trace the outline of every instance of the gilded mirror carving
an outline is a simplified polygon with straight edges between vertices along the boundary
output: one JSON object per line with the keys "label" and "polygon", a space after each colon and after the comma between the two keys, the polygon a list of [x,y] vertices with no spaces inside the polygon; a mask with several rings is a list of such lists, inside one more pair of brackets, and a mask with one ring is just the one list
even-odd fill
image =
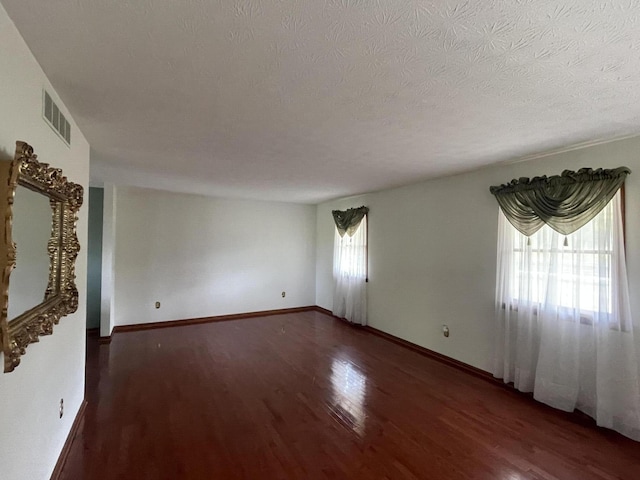
{"label": "gilded mirror carving", "polygon": [[[80,247],[76,233],[77,213],[83,202],[83,186],[67,181],[61,170],[39,162],[31,146],[24,142],[17,141],[14,160],[10,162],[0,162],[0,200],[5,217],[0,223],[0,254],[1,282],[0,338],[4,355],[4,372],[11,372],[17,367],[29,344],[39,341],[39,336],[52,334],[54,325],[64,316],[76,311],[78,307],[78,292],[75,282],[75,263]],[[37,276],[31,264],[39,257],[47,258],[39,252],[30,252],[20,249],[32,243],[46,249],[48,260],[48,275],[46,266],[39,271],[49,278],[16,279],[16,291],[10,289],[10,276],[16,267]],[[50,214],[38,214],[33,209],[29,215],[24,214],[33,207],[21,204],[19,210],[14,202],[19,195],[21,202],[43,201],[48,203]],[[36,289],[30,297],[33,305],[22,303],[23,292],[30,286]],[[50,234],[39,243],[31,237],[38,231]],[[37,225],[38,219],[45,219],[50,225]],[[7,315],[10,310],[14,310],[16,316],[12,318]],[[20,231],[20,238],[17,242],[13,235]],[[17,303],[19,311],[8,307]],[[46,286],[42,292],[38,285]],[[19,230],[17,224],[23,222]]]}

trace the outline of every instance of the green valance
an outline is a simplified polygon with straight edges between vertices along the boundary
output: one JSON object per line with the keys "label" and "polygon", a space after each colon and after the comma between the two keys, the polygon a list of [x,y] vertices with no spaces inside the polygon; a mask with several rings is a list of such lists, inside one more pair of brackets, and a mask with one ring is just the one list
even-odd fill
{"label": "green valance", "polygon": [[576,172],[567,170],[558,176],[513,179],[510,183],[490,187],[490,191],[496,198],[501,209],[511,224],[524,235],[530,236],[542,227],[545,223],[558,232],[565,235],[575,232],[596,216],[607,204],[622,186],[627,175],[632,172],[627,166],[614,169],[600,169],[582,168]]}
{"label": "green valance", "polygon": [[369,211],[368,207],[364,206],[356,208],[352,208],[345,211],[333,210],[332,214],[339,234],[342,238],[346,234],[351,237],[357,230],[363,218]]}

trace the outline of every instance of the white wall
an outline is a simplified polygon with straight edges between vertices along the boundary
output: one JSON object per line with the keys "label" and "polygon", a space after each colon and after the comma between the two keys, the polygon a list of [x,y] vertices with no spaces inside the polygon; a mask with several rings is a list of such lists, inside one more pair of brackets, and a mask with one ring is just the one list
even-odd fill
{"label": "white wall", "polygon": [[[76,263],[76,281],[80,295],[79,307],[76,313],[61,319],[52,336],[41,337],[40,342],[29,346],[21,363],[14,372],[8,374],[0,373],[0,478],[15,480],[32,480],[49,479],[84,395],[85,337],[86,251],[81,250]],[[0,7],[0,159],[5,160],[13,157],[16,139],[31,143],[41,160],[63,169],[64,174],[72,181],[83,185],[87,192],[89,175],[89,145],[64,106],[56,96],[47,79],[1,5]],[[68,148],[42,119],[42,87],[48,89],[72,126],[72,147]],[[79,214],[78,237],[83,250],[87,241],[87,207],[83,206]],[[58,405],[62,397],[65,403],[65,416],[58,419]]]}
{"label": "white wall", "polygon": [[115,299],[114,295],[115,283],[115,258],[116,206],[117,191],[114,185],[105,185],[103,189],[103,211],[102,252],[101,281],[101,290],[100,295],[101,301],[100,324],[100,337],[109,337],[111,334],[115,325]]}
{"label": "white wall", "polygon": [[[512,178],[559,174],[565,169],[629,166],[633,172],[626,181],[626,211],[627,259],[633,315],[636,322],[640,320],[640,192],[640,138],[628,139],[506,166],[500,166],[343,200],[322,204],[317,207],[317,261],[316,266],[317,304],[330,310],[332,305],[332,274],[333,224],[330,211],[363,205],[370,206],[369,223],[370,264],[368,297],[369,321],[371,326],[487,371],[492,369],[493,322],[498,206],[493,196],[489,192],[489,186],[509,182]],[[441,332],[442,324],[448,324],[452,335],[446,339]]]}
{"label": "white wall", "polygon": [[[315,207],[306,205],[230,200],[136,188],[117,188],[115,260],[115,324],[120,325],[192,318],[315,305]],[[153,307],[156,300],[161,302],[160,310]],[[281,297],[281,291],[286,291],[286,298]]]}

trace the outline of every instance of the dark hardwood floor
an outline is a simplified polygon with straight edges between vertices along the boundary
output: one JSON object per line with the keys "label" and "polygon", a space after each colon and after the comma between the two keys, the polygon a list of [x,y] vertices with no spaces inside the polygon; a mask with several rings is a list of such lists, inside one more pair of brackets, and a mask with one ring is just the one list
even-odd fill
{"label": "dark hardwood floor", "polygon": [[116,334],[110,345],[99,345],[95,337],[88,340],[87,408],[62,473],[62,479],[224,479],[518,479],[640,479],[640,443],[545,406],[515,392],[490,383],[317,312],[293,314]]}

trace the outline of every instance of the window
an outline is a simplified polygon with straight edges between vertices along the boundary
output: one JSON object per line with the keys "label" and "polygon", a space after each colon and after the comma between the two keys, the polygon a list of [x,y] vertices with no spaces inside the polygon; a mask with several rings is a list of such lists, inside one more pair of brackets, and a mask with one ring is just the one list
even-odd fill
{"label": "window", "polygon": [[609,427],[635,439],[640,439],[640,384],[625,264],[621,187],[630,171],[625,166],[614,169],[581,169],[576,172],[565,170],[560,176],[523,178],[490,189],[500,205],[498,240],[494,365],[494,376],[524,392],[533,392],[535,400],[565,411],[579,410],[596,419],[598,425]]}
{"label": "window", "polygon": [[366,230],[366,216],[362,222],[357,232],[352,237],[345,234],[342,238],[337,231],[335,233],[335,241],[338,246],[340,253],[340,261],[337,266],[337,273],[341,275],[348,275],[355,276],[363,274],[362,265],[362,261],[366,256],[366,237],[364,234]]}
{"label": "window", "polygon": [[367,217],[366,212],[349,231],[343,230],[344,234],[341,236],[337,228],[335,234],[333,272],[334,281],[333,314],[341,318],[345,318],[351,322],[366,325],[366,295],[367,269]]}
{"label": "window", "polygon": [[547,308],[554,308],[567,314],[572,311],[579,313],[581,323],[591,324],[596,320],[611,320],[616,292],[614,273],[614,256],[616,248],[616,210],[620,208],[620,192],[597,216],[577,231],[565,237],[546,225],[529,237],[520,233],[503,217],[501,221],[505,243],[504,248],[511,253],[503,252],[503,260],[508,266],[508,275],[505,286],[510,309],[530,307],[536,312],[542,304]]}

